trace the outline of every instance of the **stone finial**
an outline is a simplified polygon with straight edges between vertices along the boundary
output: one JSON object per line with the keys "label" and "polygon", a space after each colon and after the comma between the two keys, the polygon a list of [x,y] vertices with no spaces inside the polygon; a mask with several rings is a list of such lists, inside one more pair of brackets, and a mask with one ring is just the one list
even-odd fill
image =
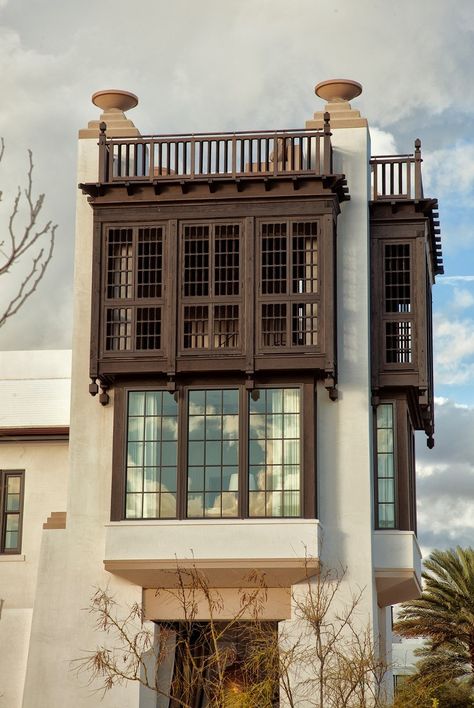
{"label": "stone finial", "polygon": [[99,136],[101,122],[107,124],[107,137],[138,137],[140,133],[131,120],[127,119],[124,112],[136,107],[138,103],[138,97],[134,94],[130,92],[118,89],[107,89],[98,91],[93,94],[91,99],[93,104],[103,110],[99,120],[89,121],[88,128],[79,130],[79,138],[94,138]]}
{"label": "stone finial", "polygon": [[362,87],[360,83],[349,79],[332,79],[320,82],[315,87],[315,94],[327,101],[323,111],[315,113],[313,119],[306,122],[306,128],[323,128],[324,112],[329,112],[330,118],[331,130],[339,128],[367,127],[367,120],[361,117],[359,111],[352,109],[349,101],[358,96],[362,93]]}

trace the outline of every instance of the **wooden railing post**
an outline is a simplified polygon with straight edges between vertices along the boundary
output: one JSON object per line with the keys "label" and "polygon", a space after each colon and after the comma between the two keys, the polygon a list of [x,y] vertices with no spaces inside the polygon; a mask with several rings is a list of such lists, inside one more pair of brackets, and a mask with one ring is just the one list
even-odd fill
{"label": "wooden railing post", "polygon": [[99,128],[100,128],[99,139],[98,143],[99,149],[98,177],[100,183],[107,183],[107,159],[106,136],[106,123],[101,121]]}
{"label": "wooden railing post", "polygon": [[421,166],[422,159],[421,154],[421,141],[418,137],[415,141],[415,149],[414,153],[415,163],[415,199],[422,199],[423,197],[422,179]]}
{"label": "wooden railing post", "polygon": [[330,138],[331,134],[330,125],[330,115],[327,111],[324,114],[324,146],[323,169],[323,174],[328,175],[332,173],[332,164],[331,143]]}

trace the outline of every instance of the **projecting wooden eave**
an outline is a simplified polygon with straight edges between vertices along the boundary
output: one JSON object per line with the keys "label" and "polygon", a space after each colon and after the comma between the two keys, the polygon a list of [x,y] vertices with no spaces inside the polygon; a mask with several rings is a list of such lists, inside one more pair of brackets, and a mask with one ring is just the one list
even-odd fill
{"label": "projecting wooden eave", "polygon": [[230,200],[237,200],[253,198],[285,198],[300,197],[331,198],[337,203],[337,213],[339,204],[350,199],[345,174],[324,175],[304,174],[264,175],[253,175],[249,173],[241,176],[216,175],[211,177],[169,178],[152,180],[143,178],[119,181],[115,180],[111,183],[82,183],[78,185],[84,194],[88,194],[91,205],[149,203]]}

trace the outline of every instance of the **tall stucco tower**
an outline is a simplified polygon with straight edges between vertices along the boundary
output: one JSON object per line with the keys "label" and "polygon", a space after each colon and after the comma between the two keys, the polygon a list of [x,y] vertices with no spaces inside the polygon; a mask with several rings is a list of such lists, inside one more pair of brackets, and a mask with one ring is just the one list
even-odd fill
{"label": "tall stucco tower", "polygon": [[[146,618],[156,623],[173,621],[178,633],[184,609],[162,601],[159,591],[176,584],[176,568],[198,570],[222,596],[221,619],[232,617],[240,592],[256,569],[267,587],[261,611],[271,627],[298,632],[292,597],[324,568],[344,568],[341,603],[356,588],[364,588],[358,609],[384,656],[390,649],[390,605],[416,596],[420,589],[420,553],[416,536],[414,430],[423,429],[433,442],[431,287],[442,269],[435,200],[422,195],[420,142],[411,155],[371,157],[368,123],[348,102],[360,95],[361,85],[347,79],[319,83],[315,92],[328,103],[302,130],[143,136],[124,114],[139,102],[133,94],[116,90],[99,91],[92,100],[104,113],[79,133],[72,372],[67,518],[64,528],[47,528],[43,532],[22,708],[91,708],[99,700],[69,669],[69,661],[94,648],[98,640],[90,616],[83,612],[95,587],[108,587],[118,603],[142,602]],[[103,708],[173,705],[127,682],[105,694]],[[171,659],[170,685],[181,658]],[[208,621],[205,606],[199,610],[199,623]]]}

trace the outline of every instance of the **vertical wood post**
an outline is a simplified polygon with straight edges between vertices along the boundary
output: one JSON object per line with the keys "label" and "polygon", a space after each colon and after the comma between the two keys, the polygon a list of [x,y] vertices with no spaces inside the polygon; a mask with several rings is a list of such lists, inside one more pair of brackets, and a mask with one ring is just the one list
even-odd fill
{"label": "vertical wood post", "polygon": [[107,159],[106,136],[106,122],[101,122],[99,127],[100,129],[98,147],[99,145],[99,160],[98,179],[101,184],[107,182]]}
{"label": "vertical wood post", "polygon": [[418,137],[415,141],[415,150],[414,154],[415,164],[415,199],[422,199],[423,197],[421,166],[422,159],[421,154],[421,141]]}
{"label": "vertical wood post", "polygon": [[323,174],[328,175],[332,174],[332,157],[331,150],[332,150],[330,138],[331,134],[330,125],[330,115],[327,111],[324,114],[324,147],[323,170]]}

